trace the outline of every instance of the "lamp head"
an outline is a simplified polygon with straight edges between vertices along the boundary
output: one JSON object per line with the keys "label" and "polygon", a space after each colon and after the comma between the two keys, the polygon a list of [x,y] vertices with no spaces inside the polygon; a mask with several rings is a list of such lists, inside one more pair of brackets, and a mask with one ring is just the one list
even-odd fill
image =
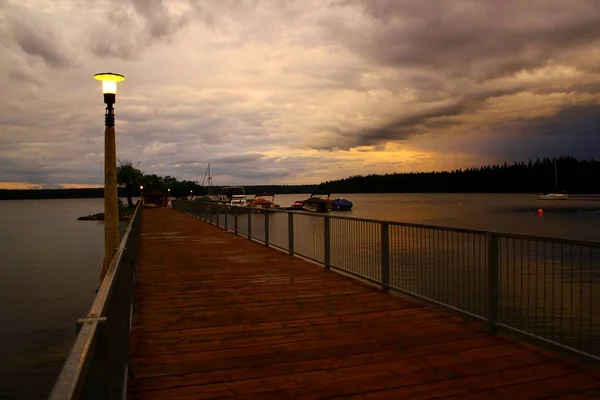
{"label": "lamp head", "polygon": [[142,185],[140,185],[140,190],[143,190],[144,186]]}
{"label": "lamp head", "polygon": [[114,104],[116,99],[117,87],[117,83],[125,80],[124,75],[108,72],[106,73],[99,73],[94,75],[94,78],[102,82],[102,89],[104,96],[104,102],[107,104]]}

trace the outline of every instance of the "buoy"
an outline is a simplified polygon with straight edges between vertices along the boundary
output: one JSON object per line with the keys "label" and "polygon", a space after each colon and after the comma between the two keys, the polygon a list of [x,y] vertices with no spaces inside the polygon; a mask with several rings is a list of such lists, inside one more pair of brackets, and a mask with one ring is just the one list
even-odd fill
{"label": "buoy", "polygon": [[537,214],[539,215],[543,215],[544,212],[543,209],[539,208],[541,209],[538,209]]}

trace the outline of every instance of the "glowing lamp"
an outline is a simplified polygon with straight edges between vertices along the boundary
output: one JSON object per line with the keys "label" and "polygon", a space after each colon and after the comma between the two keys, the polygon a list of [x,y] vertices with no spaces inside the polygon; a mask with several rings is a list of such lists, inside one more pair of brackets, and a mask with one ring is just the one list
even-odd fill
{"label": "glowing lamp", "polygon": [[140,190],[143,190],[144,186],[142,185],[140,185]]}
{"label": "glowing lamp", "polygon": [[104,96],[104,101],[106,105],[105,122],[105,127],[114,127],[114,110],[113,105],[116,100],[117,82],[124,81],[124,77],[123,75],[107,72],[109,73],[99,73],[94,75],[94,78],[102,82],[102,89]]}
{"label": "glowing lamp", "polygon": [[112,73],[108,73],[99,73],[94,75],[94,78],[102,82],[102,91],[104,95],[104,99],[106,104],[114,104],[116,99],[117,87],[117,83],[125,80],[124,75]]}

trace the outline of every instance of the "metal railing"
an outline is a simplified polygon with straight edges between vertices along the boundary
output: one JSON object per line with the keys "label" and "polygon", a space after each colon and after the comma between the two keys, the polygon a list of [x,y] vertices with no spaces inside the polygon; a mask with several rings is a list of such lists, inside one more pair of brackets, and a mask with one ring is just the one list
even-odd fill
{"label": "metal railing", "polygon": [[392,290],[479,320],[489,326],[490,332],[509,331],[595,360],[600,362],[600,242],[543,237],[346,217],[323,214],[244,208],[197,202],[173,201],[174,208],[238,234],[321,264],[327,269],[333,269],[380,286],[385,291]]}
{"label": "metal railing", "polygon": [[126,391],[130,368],[130,335],[133,309],[136,268],[138,263],[138,249],[140,233],[142,203],[138,202],[136,208],[108,270],[99,288],[90,310],[86,317],[76,321],[77,334],[74,344],[50,395],[50,400],[77,399],[126,399]]}

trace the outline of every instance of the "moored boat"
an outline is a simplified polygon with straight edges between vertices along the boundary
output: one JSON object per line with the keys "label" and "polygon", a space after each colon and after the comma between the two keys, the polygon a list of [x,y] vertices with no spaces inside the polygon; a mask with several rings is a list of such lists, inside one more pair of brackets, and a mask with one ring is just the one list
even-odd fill
{"label": "moored boat", "polygon": [[301,210],[303,209],[303,205],[305,200],[297,200],[299,201],[295,201],[291,206],[290,209],[295,210]]}
{"label": "moored boat", "polygon": [[332,201],[332,208],[330,208],[334,211],[349,211],[353,208],[353,203],[349,200],[340,197]]}
{"label": "moored boat", "polygon": [[279,207],[275,204],[275,195],[271,193],[261,193],[255,195],[255,199],[254,199],[249,202],[249,206],[253,208],[264,208],[268,209],[277,208]]}
{"label": "moored boat", "polygon": [[330,193],[312,193],[310,198],[305,200],[302,207],[304,210],[314,212],[327,212],[331,211],[332,207],[332,203],[330,199]]}
{"label": "moored boat", "polygon": [[538,197],[541,200],[568,200],[568,194],[564,193],[549,193],[547,194],[543,194]]}
{"label": "moored boat", "polygon": [[541,200],[568,200],[568,195],[566,191],[565,190],[559,191],[558,188],[559,188],[558,183],[557,162],[555,158],[554,161],[554,169],[555,187],[555,191],[550,193],[545,193],[537,197]]}
{"label": "moored boat", "polygon": [[234,206],[243,207],[247,206],[247,200],[245,195],[232,195],[230,200],[229,205]]}

